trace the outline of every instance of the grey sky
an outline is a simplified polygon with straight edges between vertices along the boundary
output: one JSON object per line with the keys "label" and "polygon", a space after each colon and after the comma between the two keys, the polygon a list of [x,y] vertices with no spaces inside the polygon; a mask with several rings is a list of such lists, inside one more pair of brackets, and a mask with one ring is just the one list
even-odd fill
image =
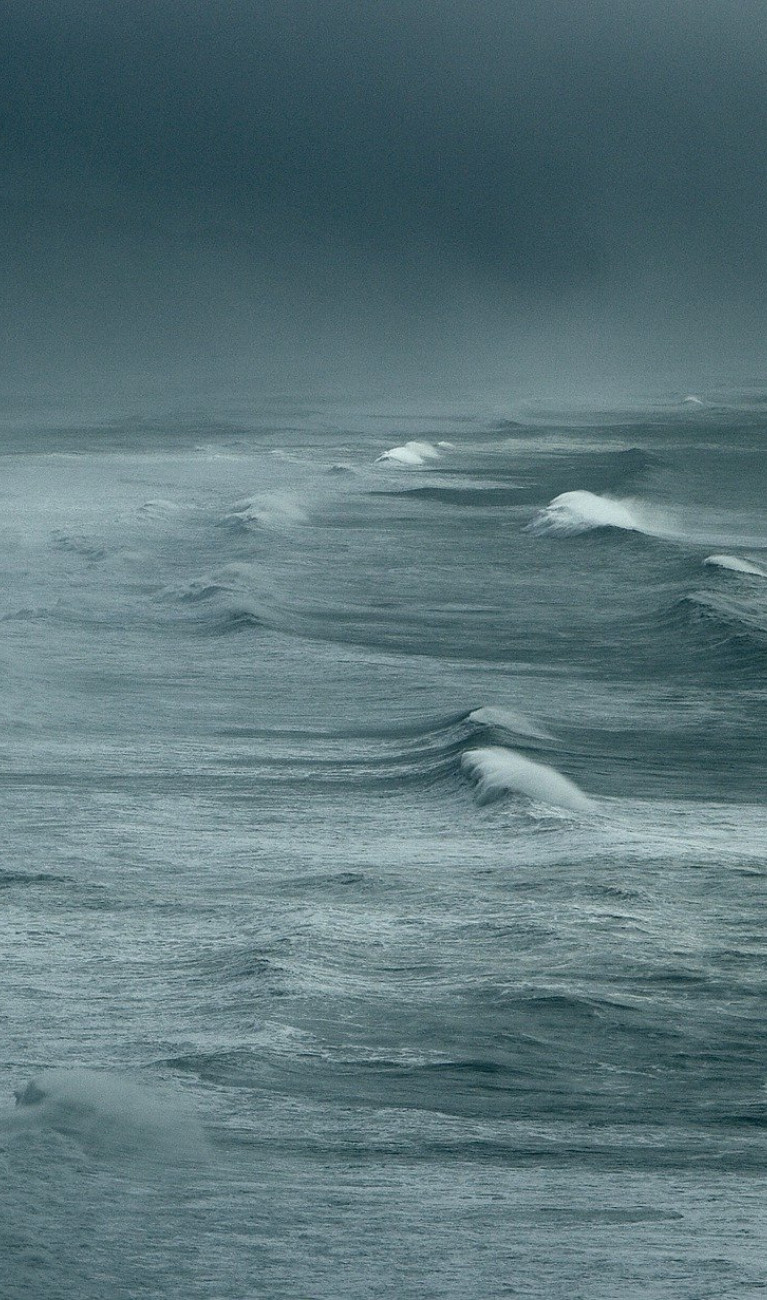
{"label": "grey sky", "polygon": [[[92,2],[2,6],[3,241],[7,291],[2,321],[7,380],[86,367],[157,366],[159,348],[171,370],[210,366],[212,377],[268,357],[343,354],[398,350],[391,337],[429,338],[430,354],[455,350],[457,337],[507,331],[532,352],[546,319],[565,335],[598,318],[604,335],[657,330],[659,339],[699,338],[704,354],[745,352],[758,361],[767,252],[763,225],[767,190],[767,29],[763,4],[746,0],[611,0],[410,1],[266,0],[262,3]],[[721,309],[721,340],[710,319],[717,302]]]}

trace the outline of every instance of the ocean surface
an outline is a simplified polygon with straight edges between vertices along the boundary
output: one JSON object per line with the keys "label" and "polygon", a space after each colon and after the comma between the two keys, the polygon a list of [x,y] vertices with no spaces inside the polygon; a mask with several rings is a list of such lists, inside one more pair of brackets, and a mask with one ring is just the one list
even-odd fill
{"label": "ocean surface", "polygon": [[681,394],[610,411],[381,404],[355,408],[283,400],[223,414],[77,420],[28,410],[0,420],[1,824],[0,1294],[4,1300],[389,1300],[491,1300],[509,1296],[592,1300],[754,1297],[766,1292],[767,887],[767,399],[754,393],[713,401]]}

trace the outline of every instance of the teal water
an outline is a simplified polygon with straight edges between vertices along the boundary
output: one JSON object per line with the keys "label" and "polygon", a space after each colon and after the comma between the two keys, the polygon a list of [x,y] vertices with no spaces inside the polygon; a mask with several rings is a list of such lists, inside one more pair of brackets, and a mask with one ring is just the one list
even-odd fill
{"label": "teal water", "polygon": [[767,720],[767,534],[763,404],[752,396],[703,405],[659,401],[614,412],[329,409],[287,403],[254,413],[81,424],[5,420],[0,442],[2,690],[3,1051],[0,1066],[0,1291],[10,1300],[299,1297],[714,1297],[758,1294],[767,1283],[761,1247],[765,1176],[765,870],[764,737]]}

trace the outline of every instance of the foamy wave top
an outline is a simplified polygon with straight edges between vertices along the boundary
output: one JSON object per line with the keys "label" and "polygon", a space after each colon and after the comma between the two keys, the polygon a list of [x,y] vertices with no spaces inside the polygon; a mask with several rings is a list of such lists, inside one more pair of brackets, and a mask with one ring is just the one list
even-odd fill
{"label": "foamy wave top", "polygon": [[619,500],[600,496],[584,490],[561,493],[538,513],[527,527],[527,531],[540,535],[552,534],[563,535],[573,535],[602,528],[612,528],[649,534],[662,531],[653,524],[639,503],[629,500]]}
{"label": "foamy wave top", "polygon": [[590,811],[594,806],[592,800],[574,783],[550,766],[535,762],[511,750],[499,746],[467,750],[461,758],[461,767],[475,783],[479,800],[484,803],[492,801],[508,793],[518,793],[538,802],[566,808],[576,811]]}
{"label": "foamy wave top", "polygon": [[[423,465],[427,460],[439,459],[439,453],[434,445],[427,442],[411,441],[405,444],[389,449],[376,458],[376,463],[383,462],[392,462],[396,464],[416,467]],[[445,446],[448,444],[439,444]]]}
{"label": "foamy wave top", "polygon": [[756,562],[732,555],[713,555],[706,557],[703,561],[704,565],[719,568],[762,578],[767,578],[767,567]]}

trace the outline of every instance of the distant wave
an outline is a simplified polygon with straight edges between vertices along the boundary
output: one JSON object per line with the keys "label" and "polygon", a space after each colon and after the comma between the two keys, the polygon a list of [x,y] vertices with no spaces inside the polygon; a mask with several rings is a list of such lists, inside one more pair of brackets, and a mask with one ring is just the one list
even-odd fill
{"label": "distant wave", "polygon": [[723,555],[712,555],[705,558],[702,563],[705,565],[761,578],[767,578],[767,568],[754,561],[735,556]]}
{"label": "distant wave", "polygon": [[99,562],[107,557],[107,548],[101,542],[82,534],[74,533],[69,533],[63,530],[57,530],[52,534],[51,541],[52,548],[59,551],[73,553],[92,563]]}
{"label": "distant wave", "polygon": [[[392,448],[384,452],[376,458],[376,463],[383,462],[390,462],[401,465],[417,467],[423,465],[426,461],[439,459],[439,451],[432,443],[417,441],[410,441],[404,444]],[[444,447],[448,444],[439,444]]]}
{"label": "distant wave", "polygon": [[253,583],[256,575],[253,566],[243,563],[231,563],[194,578],[184,583],[163,589],[160,596],[194,602],[207,600],[223,593],[241,592],[248,589]]}
{"label": "distant wave", "polygon": [[511,750],[498,746],[465,751],[460,766],[476,784],[479,800],[484,803],[491,802],[508,793],[520,793],[535,801],[578,811],[590,811],[594,806],[592,800],[574,783],[550,766],[535,762]]}
{"label": "distant wave", "polygon": [[600,496],[584,490],[562,493],[552,500],[526,527],[526,531],[539,535],[551,534],[565,536],[581,534],[598,529],[609,528],[652,535],[663,535],[672,531],[664,526],[659,514],[653,519],[653,512],[638,502],[628,499],[621,500]]}
{"label": "distant wave", "polygon": [[163,499],[153,499],[142,504],[138,509],[139,513],[145,518],[158,519],[164,519],[175,515],[183,511],[186,507],[179,503],[171,500]]}
{"label": "distant wave", "polygon": [[272,492],[243,500],[235,503],[224,517],[224,523],[245,531],[254,529],[277,530],[285,530],[306,523],[308,518],[305,509],[289,494],[282,492]]}

